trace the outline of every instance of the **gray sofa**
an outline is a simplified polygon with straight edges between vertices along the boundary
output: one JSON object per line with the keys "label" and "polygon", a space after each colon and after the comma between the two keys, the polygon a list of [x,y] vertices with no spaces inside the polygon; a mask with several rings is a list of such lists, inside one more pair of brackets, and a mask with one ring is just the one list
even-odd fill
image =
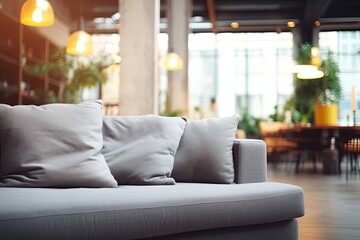
{"label": "gray sofa", "polygon": [[236,177],[235,184],[178,183],[174,185],[148,186],[141,186],[129,185],[116,188],[102,188],[98,189],[80,188],[61,189],[39,188],[0,188],[0,239],[8,240],[13,239],[115,239],[139,239],[143,238],[166,239],[265,239],[289,240],[297,239],[297,218],[303,216],[304,212],[303,191],[298,187],[281,183],[266,182],[266,153],[265,144],[259,140],[236,140],[234,144],[234,158]]}
{"label": "gray sofa", "polygon": [[[194,169],[180,170],[181,154],[186,155],[190,150],[186,149],[183,142],[186,134],[194,140],[200,133],[196,131],[196,136],[180,131],[181,142],[174,145],[187,151],[178,150],[175,157],[175,168],[171,177],[167,166],[152,169],[156,162],[144,167],[150,160],[140,162],[138,166],[133,165],[137,157],[125,165],[135,169],[124,178],[124,169],[118,169],[123,163],[116,165],[113,156],[124,155],[131,158],[122,147],[127,146],[123,142],[115,148],[113,144],[118,136],[124,136],[125,132],[114,134],[114,126],[103,126],[104,143],[101,139],[102,152],[118,185],[107,170],[98,165],[94,173],[83,176],[95,160],[92,156],[86,164],[80,163],[76,167],[64,168],[65,162],[67,167],[75,159],[73,154],[68,153],[55,161],[57,165],[63,167],[61,171],[55,171],[51,165],[53,159],[45,152],[37,142],[23,142],[22,138],[16,138],[16,148],[23,149],[31,143],[31,149],[37,149],[36,162],[32,162],[34,157],[18,165],[11,163],[19,158],[29,156],[8,148],[13,145],[11,138],[20,132],[18,121],[24,119],[22,108],[0,107],[1,138],[0,164],[0,239],[5,240],[25,239],[48,240],[55,239],[64,240],[68,239],[85,240],[106,239],[242,239],[251,240],[260,239],[293,240],[298,239],[297,218],[304,215],[304,201],[302,188],[282,183],[266,182],[266,146],[262,140],[233,140],[230,145],[231,165],[210,167],[210,157],[220,152],[222,156],[221,149],[212,149],[206,146],[205,141],[211,141],[203,137],[203,141],[196,140],[190,144],[196,150],[203,143],[202,152],[210,153],[202,164],[194,164]],[[68,120],[82,109],[70,109],[70,116],[55,106],[26,109],[29,111],[40,111],[36,114],[28,115],[26,121],[55,107],[49,114],[61,114],[50,119],[57,119],[66,116],[55,124],[57,135],[53,138],[50,126],[54,122],[47,119],[48,115],[42,116],[32,123],[32,129],[25,128],[23,138],[41,136],[46,137],[42,130],[46,130],[47,135],[51,135],[47,149],[55,145],[52,155],[61,148],[76,145],[74,150],[82,148],[94,152],[94,148],[88,146],[95,135],[89,133],[89,128],[83,128],[94,113],[87,115],[75,129],[79,133],[84,129],[84,136],[76,135],[76,143],[70,140],[72,132],[66,127],[59,129],[59,122]],[[164,131],[169,140],[159,141],[148,149],[146,136],[152,136],[143,132],[143,138],[134,137],[135,142],[144,139],[142,148],[135,152],[149,151],[177,137],[169,134],[165,123],[161,121],[161,127],[156,126],[156,133]],[[220,171],[224,167],[224,181],[232,174],[231,183],[219,183],[222,179],[212,182],[212,175]],[[190,121],[186,127],[181,119],[176,119],[176,124],[186,130],[191,128]],[[73,176],[68,172],[82,168],[84,165],[85,169],[76,173],[74,179],[66,181]],[[165,152],[161,150],[159,154],[174,158],[172,150]],[[63,140],[58,132],[66,128],[67,138]],[[222,129],[218,133],[213,123],[212,130],[220,140]],[[133,178],[137,168],[143,174],[141,178]],[[149,117],[145,122],[150,119],[171,121],[175,119]],[[153,171],[164,170],[165,175],[154,176]],[[192,180],[186,175],[191,171],[199,180]],[[101,184],[106,187],[98,186],[95,178],[103,178]],[[69,126],[79,121],[79,116],[76,116]],[[134,119],[125,119],[125,123],[135,123]],[[8,159],[11,155],[16,156],[9,165]],[[104,118],[104,122],[113,123],[113,119]],[[85,112],[94,106],[84,105]],[[80,159],[85,154],[83,150],[76,158]],[[144,131],[153,131],[147,124]],[[106,174],[106,178],[101,175],[96,175],[99,171]],[[120,127],[124,126],[124,119],[120,117],[121,121]],[[215,173],[206,171],[212,168],[216,169]],[[173,158],[168,166],[174,166]],[[7,119],[15,113],[16,118]],[[86,142],[84,147],[77,142]],[[39,162],[45,156],[47,161]],[[219,126],[223,126],[225,121],[221,121]],[[59,179],[63,182],[63,186],[59,185]],[[90,126],[94,126],[96,122],[92,121]],[[100,114],[99,120],[101,125],[102,118]],[[128,136],[123,141],[130,141]],[[122,178],[116,176],[121,172]],[[16,134],[12,129],[16,126]],[[155,159],[163,159],[160,155]],[[92,139],[86,139],[89,134]],[[89,187],[86,181],[91,182]],[[189,168],[189,162],[185,166]]]}

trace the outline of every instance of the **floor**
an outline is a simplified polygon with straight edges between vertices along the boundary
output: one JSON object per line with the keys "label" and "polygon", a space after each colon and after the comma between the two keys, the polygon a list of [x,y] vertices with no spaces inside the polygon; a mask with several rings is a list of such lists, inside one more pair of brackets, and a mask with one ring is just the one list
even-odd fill
{"label": "floor", "polygon": [[289,183],[297,185],[303,188],[305,196],[305,216],[298,219],[299,223],[299,240],[360,240],[360,172],[350,174],[347,182],[344,173],[339,175],[324,175],[322,172],[322,165],[319,163],[315,173],[311,163],[303,165],[298,173],[295,172],[295,163],[281,163],[275,167],[269,164],[268,171],[268,181],[273,181]]}

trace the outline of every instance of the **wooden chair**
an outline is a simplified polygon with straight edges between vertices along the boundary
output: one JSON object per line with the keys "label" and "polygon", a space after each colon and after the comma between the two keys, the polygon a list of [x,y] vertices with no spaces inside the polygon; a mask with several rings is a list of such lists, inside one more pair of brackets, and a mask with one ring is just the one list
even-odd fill
{"label": "wooden chair", "polygon": [[300,171],[300,166],[303,165],[306,161],[310,160],[312,163],[314,173],[317,171],[317,162],[321,159],[321,155],[323,148],[322,144],[320,143],[322,138],[321,131],[311,131],[307,128],[302,127],[298,128],[295,127],[292,131],[289,132],[287,137],[293,142],[297,144],[296,151],[292,152],[297,156],[296,160],[296,164],[295,171],[298,172]]}
{"label": "wooden chair", "polygon": [[299,172],[300,168],[304,163],[308,159],[312,161],[313,165],[313,171],[316,172],[317,170],[317,162],[320,157],[321,150],[319,147],[319,141],[320,137],[317,131],[315,136],[314,132],[310,132],[305,129],[307,128],[292,127],[290,128],[288,124],[280,122],[267,122],[261,121],[259,125],[261,136],[267,145],[268,158],[270,162],[277,163],[281,157],[285,157],[287,161],[292,160],[294,157],[296,163],[295,167],[295,171]]}
{"label": "wooden chair", "polygon": [[[359,161],[358,156],[359,158],[360,150],[360,138],[355,137],[349,139],[343,144],[343,148],[342,149],[343,155],[346,159],[346,180],[348,180],[348,176],[349,170],[351,171],[350,172],[358,171],[360,170]],[[349,162],[350,163],[350,170],[349,168]]]}
{"label": "wooden chair", "polygon": [[281,130],[285,130],[289,127],[288,124],[281,122],[274,122],[260,121],[259,124],[260,134],[261,138],[265,141],[267,148],[268,161],[274,163],[272,164],[277,164],[279,158],[288,156],[289,152],[294,150],[297,148],[297,144],[292,142],[287,139],[282,135]]}

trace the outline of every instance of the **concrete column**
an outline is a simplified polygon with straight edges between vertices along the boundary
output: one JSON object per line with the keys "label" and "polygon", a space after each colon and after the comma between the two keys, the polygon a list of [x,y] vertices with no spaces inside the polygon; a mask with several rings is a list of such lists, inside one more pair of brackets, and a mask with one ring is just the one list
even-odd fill
{"label": "concrete column", "polygon": [[184,66],[182,70],[170,71],[168,73],[168,91],[170,111],[180,111],[183,116],[187,116],[189,112],[189,104],[188,97],[189,99],[188,86],[188,36],[189,32],[188,21],[190,14],[190,0],[168,0],[168,25],[169,47],[169,51],[175,52],[182,58]]}
{"label": "concrete column", "polygon": [[121,56],[120,85],[119,108],[119,115],[158,114],[158,63],[157,40],[157,36],[159,32],[160,10],[160,0],[120,0],[120,11],[121,15],[120,26],[120,52]]}

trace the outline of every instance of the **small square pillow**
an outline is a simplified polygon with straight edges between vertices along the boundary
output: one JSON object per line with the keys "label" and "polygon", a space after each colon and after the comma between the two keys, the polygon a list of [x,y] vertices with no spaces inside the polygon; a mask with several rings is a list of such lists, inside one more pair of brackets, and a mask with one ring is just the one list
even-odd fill
{"label": "small square pillow", "polygon": [[189,120],[186,127],[177,152],[175,158],[174,168],[171,176],[177,181],[186,182],[222,183],[232,183],[234,180],[234,169],[232,151],[233,144],[235,137],[238,121],[238,116],[230,116],[232,117],[218,118],[213,118],[197,120]]}
{"label": "small square pillow", "polygon": [[185,120],[179,117],[166,117],[151,115],[145,115],[141,116],[118,116],[104,117],[103,122],[104,147],[102,152],[109,166],[110,170],[119,184],[149,185],[152,184],[175,184],[174,179],[170,177],[174,162],[174,157],[176,152],[186,124]]}
{"label": "small square pillow", "polygon": [[117,187],[117,184],[108,167],[101,152],[103,144],[102,131],[102,101],[94,101],[77,104],[51,104],[39,106],[26,105],[11,106],[0,104],[0,152],[1,156],[0,169],[0,186],[5,187]]}

